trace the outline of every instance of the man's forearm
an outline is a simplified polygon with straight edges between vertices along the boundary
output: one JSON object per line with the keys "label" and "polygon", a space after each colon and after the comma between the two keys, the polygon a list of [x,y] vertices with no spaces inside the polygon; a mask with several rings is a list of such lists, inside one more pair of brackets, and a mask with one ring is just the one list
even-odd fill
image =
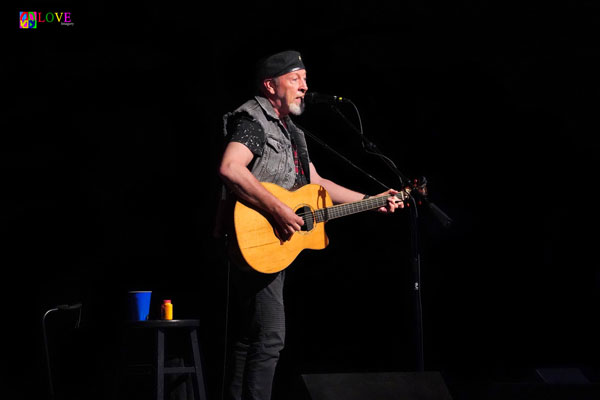
{"label": "man's forearm", "polygon": [[222,179],[232,192],[242,200],[254,206],[270,213],[274,213],[283,203],[264,188],[252,173],[245,167],[233,164],[231,165],[225,165],[220,168],[219,173]]}
{"label": "man's forearm", "polygon": [[330,196],[332,200],[335,204],[347,203],[362,200],[364,196],[364,193],[360,193],[347,188],[340,185],[330,180],[321,178],[318,183],[326,189]]}

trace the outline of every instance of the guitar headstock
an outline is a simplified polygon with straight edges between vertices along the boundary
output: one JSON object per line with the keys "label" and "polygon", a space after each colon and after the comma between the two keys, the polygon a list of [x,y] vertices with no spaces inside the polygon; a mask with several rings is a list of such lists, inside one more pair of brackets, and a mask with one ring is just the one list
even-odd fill
{"label": "guitar headstock", "polygon": [[[393,196],[397,197],[401,202],[408,200],[411,196],[418,200],[419,205],[421,202],[419,196],[423,197],[427,197],[427,181],[425,177],[421,177],[421,178],[413,180],[400,191]],[[419,194],[416,197],[415,194]]]}
{"label": "guitar headstock", "polygon": [[427,191],[427,180],[424,176],[418,179],[414,179],[410,184],[411,190],[416,191],[421,195],[425,197],[427,197],[428,192]]}
{"label": "guitar headstock", "polygon": [[[421,201],[418,196],[414,196],[415,193],[417,193],[422,197],[427,197],[427,181],[425,177],[420,177],[422,178],[412,180],[408,185],[406,185],[404,189],[395,196],[399,197],[404,202],[408,197],[412,196],[416,199],[418,204],[421,204]],[[407,202],[407,206],[411,205]]]}

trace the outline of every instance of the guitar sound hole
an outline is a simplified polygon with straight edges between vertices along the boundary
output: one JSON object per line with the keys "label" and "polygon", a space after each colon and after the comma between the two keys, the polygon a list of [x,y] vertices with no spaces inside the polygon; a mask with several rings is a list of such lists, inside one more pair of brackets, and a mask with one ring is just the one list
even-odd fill
{"label": "guitar sound hole", "polygon": [[304,226],[301,226],[301,231],[310,231],[313,229],[314,225],[314,216],[310,207],[304,206],[297,209],[296,212],[297,215],[303,218],[304,222]]}

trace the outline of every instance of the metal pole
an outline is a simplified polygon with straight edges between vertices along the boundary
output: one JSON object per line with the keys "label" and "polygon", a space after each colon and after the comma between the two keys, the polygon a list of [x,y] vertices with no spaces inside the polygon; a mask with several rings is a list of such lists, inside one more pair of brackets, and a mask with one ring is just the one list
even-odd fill
{"label": "metal pole", "polygon": [[49,313],[56,311],[58,311],[58,308],[53,308],[46,311],[42,319],[42,325],[44,345],[45,350],[47,371],[48,375],[49,386],[50,400],[54,400],[55,396],[51,367],[47,336],[46,323],[46,318]]}

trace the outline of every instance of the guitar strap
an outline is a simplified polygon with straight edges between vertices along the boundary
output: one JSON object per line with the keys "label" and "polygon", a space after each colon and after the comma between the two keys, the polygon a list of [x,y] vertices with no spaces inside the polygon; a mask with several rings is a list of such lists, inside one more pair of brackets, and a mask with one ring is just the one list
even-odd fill
{"label": "guitar strap", "polygon": [[301,133],[295,125],[288,124],[290,136],[296,171],[296,178],[294,188],[298,188],[310,182],[308,154],[299,151],[298,142],[301,140],[300,135]]}

